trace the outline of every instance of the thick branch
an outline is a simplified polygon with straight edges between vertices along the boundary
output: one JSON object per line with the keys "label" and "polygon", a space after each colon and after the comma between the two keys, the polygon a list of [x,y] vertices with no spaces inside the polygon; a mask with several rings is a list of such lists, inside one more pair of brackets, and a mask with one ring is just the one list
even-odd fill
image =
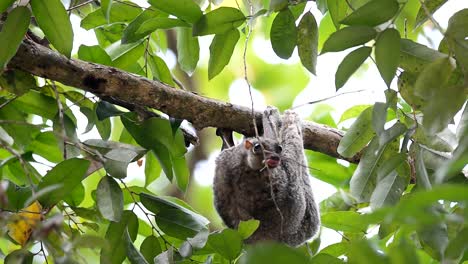
{"label": "thick branch", "polygon": [[[57,81],[67,85],[88,91],[102,98],[110,97],[120,100],[157,109],[175,118],[185,119],[192,123],[195,128],[200,129],[207,127],[214,127],[228,129],[247,135],[254,135],[250,109],[229,103],[219,101],[171,87],[165,84],[122,71],[114,68],[74,59],[69,59],[58,53],[29,40],[25,39],[14,58],[10,62],[9,67],[21,69],[34,75]],[[338,158],[343,158],[337,152],[337,147],[342,135],[340,131],[316,123],[304,121],[303,126],[305,148],[320,152]],[[261,113],[256,111],[257,124],[261,124]],[[344,160],[358,163],[359,157]]]}

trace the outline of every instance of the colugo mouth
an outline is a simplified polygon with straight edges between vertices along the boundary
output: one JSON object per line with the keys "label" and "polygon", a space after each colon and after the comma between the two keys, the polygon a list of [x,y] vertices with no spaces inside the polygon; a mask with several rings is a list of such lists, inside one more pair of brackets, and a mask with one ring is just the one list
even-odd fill
{"label": "colugo mouth", "polygon": [[266,163],[265,161],[266,165],[270,168],[274,168],[276,167],[280,164],[280,160],[272,159],[268,158],[270,159],[266,159]]}

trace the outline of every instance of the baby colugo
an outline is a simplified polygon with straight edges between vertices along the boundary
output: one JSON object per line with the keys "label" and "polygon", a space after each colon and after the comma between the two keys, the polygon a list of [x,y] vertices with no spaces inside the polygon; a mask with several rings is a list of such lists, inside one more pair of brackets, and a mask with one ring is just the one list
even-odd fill
{"label": "baby colugo", "polygon": [[239,222],[251,219],[256,219],[260,221],[260,226],[246,242],[250,243],[267,240],[273,240],[286,243],[291,246],[297,246],[302,244],[316,233],[320,223],[318,209],[313,197],[308,171],[307,163],[304,155],[301,122],[296,113],[292,111],[286,111],[281,119],[277,109],[268,107],[263,114],[263,121],[264,135],[259,138],[246,138],[242,144],[223,150],[216,160],[214,187],[215,206],[224,223],[231,228],[237,228]]}

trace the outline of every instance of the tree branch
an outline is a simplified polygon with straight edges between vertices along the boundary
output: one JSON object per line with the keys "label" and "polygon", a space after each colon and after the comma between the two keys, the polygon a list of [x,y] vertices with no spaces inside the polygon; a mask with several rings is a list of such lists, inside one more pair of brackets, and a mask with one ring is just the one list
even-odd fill
{"label": "tree branch", "polygon": [[[219,101],[171,87],[158,81],[152,81],[142,77],[110,67],[74,59],[69,59],[58,53],[33,42],[26,38],[21,45],[17,53],[9,63],[9,67],[23,70],[34,75],[57,81],[67,85],[88,91],[104,99],[109,97],[139,105],[157,109],[175,118],[189,120],[197,130],[207,127],[214,127],[232,130],[251,137],[254,133],[250,109],[245,107]],[[303,127],[304,147],[319,152],[355,163],[359,161],[360,155],[350,158],[343,158],[337,152],[337,147],[342,136],[341,131],[308,121],[303,121]],[[255,112],[257,124],[261,124],[262,112]]]}

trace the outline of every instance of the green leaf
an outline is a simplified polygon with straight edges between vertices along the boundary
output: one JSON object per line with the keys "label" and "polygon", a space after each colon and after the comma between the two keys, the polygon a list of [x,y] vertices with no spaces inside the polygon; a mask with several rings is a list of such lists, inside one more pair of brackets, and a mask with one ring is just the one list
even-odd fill
{"label": "green leaf", "polygon": [[270,1],[269,10],[272,11],[277,12],[287,7],[288,5],[288,0],[272,0]]}
{"label": "green leaf", "polygon": [[373,210],[388,205],[390,206],[395,204],[399,201],[402,194],[406,187],[409,182],[409,173],[406,175],[401,175],[396,171],[397,167],[402,166],[407,166],[406,160],[407,156],[400,153],[391,158],[387,161],[385,163],[379,171],[378,174],[378,179],[379,179],[370,199],[370,205]]}
{"label": "green leaf", "polygon": [[381,75],[388,87],[390,87],[391,82],[395,74],[397,68],[399,64],[400,44],[400,35],[397,30],[392,28],[388,28],[380,34],[376,41],[375,53],[376,61],[377,66]]}
{"label": "green leaf", "polygon": [[388,156],[394,155],[394,153],[389,145],[380,146],[379,142],[377,137],[374,138],[367,147],[351,179],[350,184],[350,190],[352,195],[360,202],[364,202],[368,201],[370,197],[376,186],[377,178],[377,174],[381,166],[387,157]]}
{"label": "green leaf", "polygon": [[298,53],[301,60],[302,65],[308,69],[312,74],[316,75],[316,69],[318,49],[318,28],[317,23],[312,13],[309,12],[304,15],[299,23],[298,28],[297,44],[298,48]]}
{"label": "green leaf", "polygon": [[109,55],[98,45],[93,46],[89,46],[81,45],[78,51],[78,55],[79,59],[87,61],[105,65],[110,66],[112,65],[112,61]]}
{"label": "green leaf", "polygon": [[297,249],[289,247],[285,245],[277,243],[267,242],[263,243],[256,244],[251,247],[247,249],[246,253],[242,255],[239,261],[240,264],[257,263],[280,264],[288,263],[289,264],[298,264],[311,263],[308,257]]}
{"label": "green leaf", "polygon": [[340,51],[356,46],[367,43],[369,41],[375,38],[376,34],[376,30],[371,27],[363,26],[350,26],[339,30],[331,34],[325,42],[322,49],[321,54],[328,52],[335,52]]}
{"label": "green leaf", "polygon": [[112,66],[125,70],[131,69],[131,67],[135,65],[136,61],[142,57],[145,51],[145,47],[141,41],[128,44],[122,44],[119,40],[106,48],[106,52],[108,53],[112,60]]}
{"label": "green leaf", "polygon": [[372,240],[359,239],[354,241],[350,245],[350,250],[348,256],[349,263],[363,263],[367,264],[380,263],[384,264],[388,263],[388,257],[385,255],[380,253],[374,245]]}
{"label": "green leaf", "polygon": [[168,67],[163,59],[158,56],[154,55],[151,55],[149,60],[148,61],[149,64],[153,75],[153,79],[158,80],[162,82],[172,86],[175,87],[175,83],[173,79],[172,75]]}
{"label": "green leaf", "polygon": [[107,173],[113,177],[121,179],[127,177],[127,168],[130,162],[136,161],[137,157],[139,156],[137,152],[127,148],[116,148],[118,149],[113,149],[104,155],[105,160],[104,167]]}
{"label": "green leaf", "polygon": [[468,74],[468,18],[468,9],[466,8],[459,11],[452,16],[449,20],[448,27],[445,34],[448,43],[447,44],[455,54],[455,57],[457,61],[462,67],[464,74]]}
{"label": "green leaf", "polygon": [[402,97],[410,106],[416,110],[422,109],[422,107],[426,104],[424,100],[415,94],[414,83],[415,85],[416,80],[416,76],[413,74],[407,71],[405,71],[398,76],[398,89]]}
{"label": "green leaf", "polygon": [[110,12],[112,7],[113,1],[111,0],[101,0],[101,9],[104,15],[107,20],[108,22],[110,18]]}
{"label": "green leaf", "polygon": [[332,244],[324,248],[320,251],[320,253],[327,254],[333,256],[338,257],[342,255],[346,254],[349,248],[349,243],[347,242],[339,242],[341,243]]}
{"label": "green leaf", "polygon": [[202,12],[199,7],[194,1],[190,0],[178,0],[176,3],[172,0],[149,0],[148,2],[154,7],[160,10],[175,16],[182,20],[190,23],[194,23],[198,21],[202,16]]}
{"label": "green leaf", "polygon": [[355,71],[360,67],[369,56],[373,48],[367,47],[361,47],[349,53],[343,60],[338,67],[337,71],[335,75],[335,86],[337,90],[344,86],[344,85]]}
{"label": "green leaf", "polygon": [[237,29],[233,29],[221,34],[216,34],[210,46],[210,56],[208,66],[208,76],[209,80],[210,80],[220,73],[229,62],[233,53],[235,47],[240,37],[240,33]]}
{"label": "green leaf", "polygon": [[[445,223],[437,223],[439,224],[430,225],[422,227],[417,233],[421,242],[421,244],[425,252],[426,252],[433,258],[437,260],[442,260],[444,256],[444,252],[449,242],[448,239],[447,227]],[[434,211],[437,210],[434,206],[428,210]]]}
{"label": "green leaf", "polygon": [[119,222],[121,218],[123,211],[123,194],[117,182],[111,177],[105,175],[100,181],[98,185],[96,190],[97,206],[101,214],[104,218],[115,222]]}
{"label": "green leaf", "polygon": [[425,164],[423,160],[423,156],[422,149],[417,145],[415,145],[416,158],[415,167],[416,172],[416,176],[418,187],[420,187],[427,190],[432,188],[432,185],[429,179],[428,172],[427,172]]}
{"label": "green leaf", "polygon": [[0,13],[2,13],[16,1],[14,0],[4,0],[0,2]]}
{"label": "green leaf", "polygon": [[36,79],[30,74],[21,70],[13,70],[11,69],[0,75],[0,86],[7,91],[16,95],[20,96],[26,93],[31,89],[37,87],[36,83]]}
{"label": "green leaf", "polygon": [[336,211],[332,212],[322,213],[321,218],[321,225],[334,230],[341,231],[356,233],[365,233],[369,224],[365,221],[363,221],[362,215],[356,212],[348,211]]}
{"label": "green leaf", "polygon": [[321,253],[319,253],[313,257],[311,263],[315,264],[316,263],[338,264],[345,263],[344,261],[338,258],[327,254]]}
{"label": "green leaf", "polygon": [[76,207],[76,206],[80,205],[83,201],[85,197],[85,189],[82,183],[79,183],[69,194],[69,195],[64,198],[64,201],[70,206]]}
{"label": "green leaf", "polygon": [[198,36],[214,34],[221,34],[233,29],[235,29],[240,26],[245,22],[246,18],[240,10],[235,8],[227,7],[221,7],[206,14],[199,19],[193,26],[193,36]]}
{"label": "green leaf", "polygon": [[240,221],[237,232],[242,236],[243,239],[247,239],[249,237],[256,231],[260,224],[260,221],[258,220],[253,219],[245,221]]}
{"label": "green leaf", "polygon": [[422,71],[419,75],[416,81],[414,89],[416,95],[424,99],[433,99],[434,94],[436,94],[438,90],[442,90],[444,85],[448,82],[450,76],[454,69],[453,65],[449,58],[443,58],[435,61],[427,65]]}
{"label": "green leaf", "polygon": [[400,44],[400,60],[399,67],[407,71],[414,73],[418,73],[429,63],[441,58],[447,58],[447,55],[436,50],[432,49],[408,39],[401,39]]}
{"label": "green leaf", "polygon": [[172,129],[170,121],[158,118],[151,118],[145,121],[141,124],[137,124],[133,114],[129,114],[122,117],[121,120],[126,128],[139,144],[148,149],[151,149],[156,155],[167,177],[171,180],[174,174],[176,177],[178,186],[182,191],[187,187],[189,176],[189,172],[185,160],[184,155],[186,151],[183,135],[179,128],[174,135]]}
{"label": "green leaf", "polygon": [[297,31],[294,17],[292,13],[288,8],[284,10],[280,11],[273,21],[271,26],[270,37],[271,44],[274,51],[280,58],[287,59],[291,56],[293,52],[297,42]]}
{"label": "green leaf", "polygon": [[110,222],[105,237],[111,247],[107,248],[102,248],[100,255],[100,263],[122,263],[126,257],[126,242],[124,236],[126,230],[128,230],[129,236],[132,242],[136,239],[138,231],[138,219],[136,215],[131,211],[127,210],[123,212],[120,222]]}
{"label": "green leaf", "polygon": [[140,251],[147,261],[151,263],[157,255],[159,255],[162,251],[161,246],[157,237],[153,236],[149,236],[144,239],[141,245],[140,250]]}
{"label": "green leaf", "polygon": [[351,25],[364,25],[373,27],[383,23],[389,20],[394,16],[395,16],[399,9],[399,3],[395,0],[373,0],[368,2],[353,12],[341,21],[342,24]]}
{"label": "green leaf", "polygon": [[368,105],[354,105],[356,106],[351,107],[348,109],[342,114],[340,119],[338,123],[341,123],[346,120],[357,117],[358,116],[366,109],[372,106]]}
{"label": "green leaf", "polygon": [[431,15],[433,15],[439,8],[445,4],[448,0],[425,0],[423,3],[426,8],[422,6],[420,7],[416,17],[415,25],[414,28],[416,28],[422,25],[428,19],[427,12]]}
{"label": "green leaf", "polygon": [[143,22],[137,30],[135,34],[138,35],[147,35],[154,31],[158,29],[169,29],[177,27],[190,27],[190,24],[178,19],[169,18],[161,17],[157,17],[155,18],[149,19]]}
{"label": "green leaf", "polygon": [[459,231],[453,239],[451,239],[445,251],[445,257],[450,260],[452,260],[456,262],[461,258],[468,248],[468,227],[464,227],[463,229]]}
{"label": "green leaf", "polygon": [[407,127],[403,124],[398,121],[390,128],[386,130],[382,131],[382,132],[379,136],[379,142],[380,146],[382,146],[394,140],[398,137],[405,133],[407,131]]}
{"label": "green leaf", "polygon": [[126,227],[124,234],[124,238],[126,246],[126,254],[131,264],[147,264],[150,262],[147,262],[143,255],[136,249],[130,236],[127,228]]}
{"label": "green leaf", "polygon": [[346,15],[348,10],[348,6],[346,2],[346,1],[327,0],[327,4],[328,10],[334,25],[337,30],[339,30],[341,26],[340,20],[341,21]]}
{"label": "green leaf", "polygon": [[98,118],[98,120],[102,120],[101,121],[107,118],[114,116],[120,116],[126,113],[120,110],[114,105],[102,100],[97,103],[96,112],[96,114]]}
{"label": "green leaf", "polygon": [[90,235],[83,235],[81,236],[77,236],[73,241],[73,247],[76,248],[101,248],[108,247],[111,245],[108,245],[106,240],[103,238],[98,236]]}
{"label": "green leaf", "polygon": [[[240,234],[236,231],[228,228],[223,230],[219,233],[214,233],[209,236],[207,244],[216,252],[225,258],[229,260],[233,260],[237,258],[241,252],[242,248],[242,238]],[[251,262],[254,263],[259,263],[257,262]]]}
{"label": "green leaf", "polygon": [[337,150],[339,154],[345,157],[351,157],[364,148],[367,144],[372,138],[374,134],[371,123],[372,117],[372,109],[373,108],[369,107],[362,112],[353,124],[349,129],[341,140]]}
{"label": "green leaf", "polygon": [[394,245],[390,247],[389,248],[389,252],[388,254],[390,258],[390,262],[393,264],[404,263],[411,263],[418,264],[420,263],[416,252],[416,249],[412,243],[408,241],[405,237],[401,237],[396,246]]}
{"label": "green leaf", "polygon": [[199,232],[204,229],[209,222],[206,218],[187,209],[177,204],[161,198],[144,193],[140,193],[140,199],[142,203],[147,209],[155,214],[156,223],[161,230],[168,235],[174,237],[181,239],[185,239],[188,237],[192,237]]}
{"label": "green leaf", "polygon": [[47,173],[42,179],[38,186],[39,191],[52,185],[60,185],[59,189],[40,198],[39,201],[43,206],[47,208],[54,205],[65,198],[83,179],[88,168],[90,164],[88,160],[73,158],[64,161],[58,164]]}
{"label": "green leaf", "polygon": [[[8,14],[7,18],[2,27],[0,34],[0,46],[2,47],[0,50],[0,73],[4,69],[10,60],[16,53],[24,37],[29,25],[30,19],[31,14],[28,8],[23,6],[19,6],[14,9]],[[1,10],[1,3],[0,8]]]}
{"label": "green leaf", "polygon": [[27,149],[35,153],[36,154],[41,156],[52,162],[57,163],[63,161],[63,154],[56,137],[55,136],[54,132],[50,131],[46,131],[48,132],[43,132],[37,135],[33,142],[29,145]]}
{"label": "green leaf", "polygon": [[145,162],[145,187],[146,187],[160,177],[160,176],[162,169],[157,160],[153,152],[149,151],[151,152],[147,152]]}
{"label": "green leaf", "polygon": [[35,255],[27,250],[25,249],[18,249],[13,251],[6,256],[4,260],[4,264],[19,264],[17,263],[24,264],[32,264]]}
{"label": "green leaf", "polygon": [[178,62],[180,65],[182,70],[186,72],[187,74],[191,75],[195,69],[197,65],[199,58],[199,52],[200,48],[199,45],[198,38],[192,36],[192,29],[188,28],[177,28],[177,40]]}
{"label": "green leaf", "polygon": [[158,17],[166,17],[167,15],[165,13],[151,9],[146,9],[141,13],[134,19],[132,20],[124,30],[122,36],[121,41],[123,44],[127,44],[133,42],[135,42],[141,39],[147,35],[145,34],[138,34],[136,33],[137,31],[143,23],[150,19]]}
{"label": "green leaf", "polygon": [[137,157],[136,157],[130,161],[135,161],[141,158],[147,151],[147,150],[138,146],[134,146],[134,145],[117,142],[97,139],[89,139],[85,141],[84,140],[83,144],[88,147],[95,149],[101,153],[103,155],[107,154],[109,152],[114,149],[127,149],[133,152],[137,153]]}
{"label": "green leaf", "polygon": [[208,229],[202,229],[199,233],[192,238],[188,238],[179,248],[179,253],[182,257],[187,258],[193,255],[194,250],[198,250],[203,248],[206,244],[208,239],[209,232]]}
{"label": "green leaf", "polygon": [[[98,9],[90,13],[84,18],[81,21],[81,27],[87,30],[95,28],[98,30],[97,26],[98,27],[103,26],[111,24],[115,24],[120,29],[120,33],[123,25],[121,23],[125,22],[129,22],[133,20],[141,13],[141,9],[136,7],[137,6],[128,5],[128,3],[122,3],[113,1],[113,3],[110,12],[109,20],[107,20],[101,7]],[[112,29],[114,27],[104,27],[108,30]],[[118,40],[122,36],[119,33]],[[112,43],[117,40],[113,40]]]}
{"label": "green leaf", "polygon": [[70,58],[73,45],[73,36],[74,38],[72,27],[67,13],[63,5],[60,0],[50,0],[46,1],[40,0],[31,0],[30,3],[32,10],[37,22],[47,38],[56,49],[61,53]]}

